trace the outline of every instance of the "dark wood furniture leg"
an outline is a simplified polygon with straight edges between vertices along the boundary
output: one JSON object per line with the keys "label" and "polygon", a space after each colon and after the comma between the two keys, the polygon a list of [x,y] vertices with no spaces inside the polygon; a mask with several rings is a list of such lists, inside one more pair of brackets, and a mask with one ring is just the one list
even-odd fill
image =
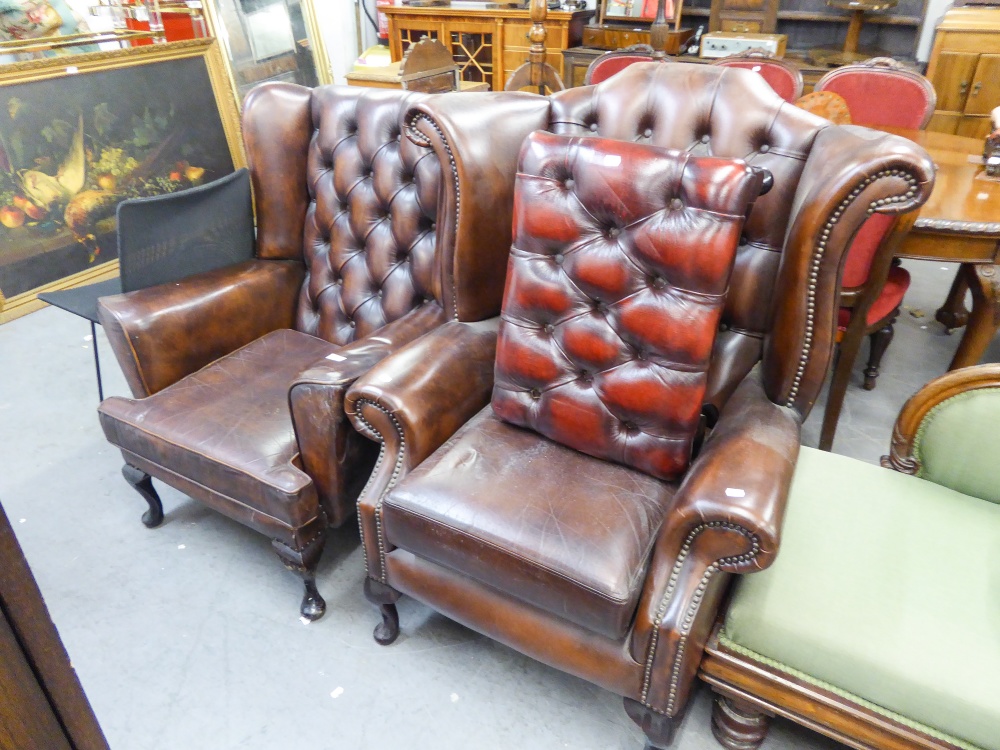
{"label": "dark wood furniture leg", "polygon": [[898,307],[891,319],[886,325],[869,336],[870,346],[869,359],[864,374],[864,382],[863,386],[865,390],[873,390],[876,386],[876,381],[880,373],[880,366],[882,358],[894,336],[894,324],[899,314]]}
{"label": "dark wood furniture leg", "polygon": [[149,510],[142,515],[142,522],[148,528],[155,528],[163,522],[163,512],[161,500],[152,484],[150,475],[126,463],[121,470],[125,479],[147,502]]}
{"label": "dark wood furniture leg", "polygon": [[277,555],[286,568],[300,577],[304,584],[304,593],[300,608],[300,615],[311,622],[322,617],[326,609],[326,602],[318,591],[315,580],[315,573],[326,539],[325,530],[300,548],[293,548],[279,540],[272,540],[272,545]]}
{"label": "dark wood furniture leg", "polygon": [[965,300],[969,287],[964,274],[966,265],[962,264],[957,272],[950,289],[946,300],[940,308],[935,313],[936,320],[944,325],[950,334],[952,330],[965,326],[968,322],[969,312],[965,305]]}
{"label": "dark wood furniture leg", "polygon": [[763,742],[769,729],[771,717],[741,701],[717,694],[713,703],[712,720],[712,734],[727,750],[756,750]]}
{"label": "dark wood furniture leg", "polygon": [[627,714],[642,730],[647,739],[645,750],[665,750],[671,744],[679,721],[679,717],[671,717],[658,713],[631,698],[624,698],[624,707]]}
{"label": "dark wood furniture leg", "polygon": [[976,265],[964,264],[961,270],[961,274],[972,293],[973,307],[965,331],[957,350],[949,366],[949,371],[978,364],[987,347],[1000,327],[1000,274],[996,265]]}
{"label": "dark wood furniture leg", "polygon": [[394,589],[371,578],[366,578],[364,584],[364,592],[367,599],[379,608],[382,620],[376,627],[373,634],[375,640],[381,645],[389,645],[397,639],[400,631],[398,612],[395,603],[402,595]]}
{"label": "dark wood furniture leg", "polygon": [[849,328],[838,348],[836,362],[827,397],[827,401],[822,424],[819,448],[827,451],[831,450],[849,381],[861,342],[864,336],[863,329],[854,333]]}

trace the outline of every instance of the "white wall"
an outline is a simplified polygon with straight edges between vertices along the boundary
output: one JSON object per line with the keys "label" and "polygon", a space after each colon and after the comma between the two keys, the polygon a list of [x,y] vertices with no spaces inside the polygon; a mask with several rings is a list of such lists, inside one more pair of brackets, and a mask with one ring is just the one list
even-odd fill
{"label": "white wall", "polygon": [[351,68],[359,53],[356,32],[355,0],[313,0],[317,24],[324,38],[324,42],[329,56],[335,83],[346,83],[344,76]]}
{"label": "white wall", "polygon": [[951,0],[928,0],[927,7],[927,12],[925,17],[920,39],[918,42],[917,59],[924,62],[929,60],[935,29],[942,16],[952,5]]}

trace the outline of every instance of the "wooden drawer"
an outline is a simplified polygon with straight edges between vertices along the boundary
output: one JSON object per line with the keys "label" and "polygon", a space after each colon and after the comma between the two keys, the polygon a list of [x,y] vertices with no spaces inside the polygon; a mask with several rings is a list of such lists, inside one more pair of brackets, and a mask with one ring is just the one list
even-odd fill
{"label": "wooden drawer", "polygon": [[649,44],[651,34],[645,30],[611,28],[596,26],[586,26],[583,31],[583,46],[609,50],[617,50],[637,44]]}
{"label": "wooden drawer", "polygon": [[[521,49],[506,47],[503,51],[503,67],[508,75],[521,65],[528,61],[529,51],[526,47]],[[546,49],[546,62],[553,67],[562,79],[563,73],[563,59],[559,49]]]}
{"label": "wooden drawer", "polygon": [[762,33],[763,23],[758,20],[736,19],[723,19],[721,22],[721,29],[723,32],[744,33]]}
{"label": "wooden drawer", "polygon": [[959,112],[935,111],[926,128],[929,131],[955,134],[959,123],[963,115]]}

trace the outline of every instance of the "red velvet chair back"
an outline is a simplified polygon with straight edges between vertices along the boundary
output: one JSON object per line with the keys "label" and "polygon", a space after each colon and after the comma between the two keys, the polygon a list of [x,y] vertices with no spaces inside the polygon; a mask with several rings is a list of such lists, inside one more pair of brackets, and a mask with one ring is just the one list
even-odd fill
{"label": "red velvet chair back", "polygon": [[905,69],[898,63],[890,58],[875,58],[856,65],[844,66],[825,75],[815,86],[815,91],[829,91],[839,94],[847,103],[853,125],[884,126],[914,129],[923,129],[930,120],[936,105],[936,93],[930,81],[923,76]]}
{"label": "red velvet chair back", "polygon": [[635,45],[626,49],[605,54],[595,59],[589,66],[584,79],[584,85],[598,84],[631,65],[638,62],[650,62],[653,58],[653,49],[647,45]]}
{"label": "red velvet chair back", "polygon": [[539,131],[529,136],[522,150],[515,191],[514,230],[497,347],[493,410],[501,418],[593,456],[622,463],[669,481],[688,467],[706,389],[708,370],[744,220],[763,183],[763,174],[740,161],[595,138],[563,137]]}
{"label": "red velvet chair back", "polygon": [[793,65],[780,60],[772,59],[762,56],[747,55],[747,56],[723,58],[712,64],[727,67],[735,67],[750,70],[760,75],[778,95],[786,101],[793,103],[802,95],[803,85],[802,75],[799,69]]}

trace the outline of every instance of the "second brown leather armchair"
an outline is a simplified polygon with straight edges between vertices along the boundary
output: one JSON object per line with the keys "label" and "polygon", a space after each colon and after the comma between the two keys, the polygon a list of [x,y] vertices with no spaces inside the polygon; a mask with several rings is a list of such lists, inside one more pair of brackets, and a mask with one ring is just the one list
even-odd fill
{"label": "second brown leather armchair", "polygon": [[[898,137],[842,129],[787,105],[754,72],[672,63],[638,63],[602,84],[555,93],[532,127],[680,149],[694,155],[734,157],[772,173],[775,186],[756,201],[739,238],[728,291],[707,360],[704,397],[685,392],[686,420],[703,413],[710,431],[689,466],[667,480],[583,454],[503,421],[486,407],[494,390],[497,321],[447,323],[379,363],[349,390],[345,406],[357,429],[381,443],[379,466],[358,501],[367,570],[366,593],[382,612],[375,639],[390,643],[400,631],[395,602],[404,593],[528,655],[614,691],[655,747],[668,744],[686,704],[706,639],[731,575],[765,568],[776,554],[784,505],[798,449],[801,420],[810,410],[827,372],[834,338],[840,266],[853,235],[872,211],[895,215],[919,207],[929,195],[933,168],[923,150]],[[668,204],[663,220],[687,229],[681,240],[713,246],[717,237],[692,215],[726,183],[682,180],[681,194],[664,195],[660,181],[629,176],[603,185],[605,206],[598,212],[569,211],[530,225],[542,253],[553,246],[553,232],[595,239],[607,251],[570,283],[509,286],[508,292],[541,308],[553,320],[537,319],[519,355],[516,376],[497,360],[496,387],[510,389],[538,425],[552,419],[583,440],[596,433],[608,436],[611,451],[649,453],[643,438],[651,423],[644,415],[671,399],[639,378],[607,395],[615,402],[599,419],[553,391],[605,387],[580,351],[642,371],[659,351],[619,326],[578,328],[569,342],[561,323],[570,308],[583,319],[609,314],[596,288],[618,282],[642,295],[662,292],[680,306],[686,281],[702,271],[696,254],[668,276],[649,269],[642,238],[616,223],[639,200]],[[410,121],[423,133],[443,133],[451,151],[461,153],[463,135],[488,126],[479,113],[456,98],[415,105]],[[538,279],[560,279],[573,268],[566,252],[548,250],[552,257],[536,262]],[[512,126],[493,130],[493,154],[519,150],[525,133]],[[635,330],[655,339],[662,319],[636,311]],[[577,190],[573,176],[552,169],[553,192]],[[690,327],[682,313],[664,329],[682,337]]]}

